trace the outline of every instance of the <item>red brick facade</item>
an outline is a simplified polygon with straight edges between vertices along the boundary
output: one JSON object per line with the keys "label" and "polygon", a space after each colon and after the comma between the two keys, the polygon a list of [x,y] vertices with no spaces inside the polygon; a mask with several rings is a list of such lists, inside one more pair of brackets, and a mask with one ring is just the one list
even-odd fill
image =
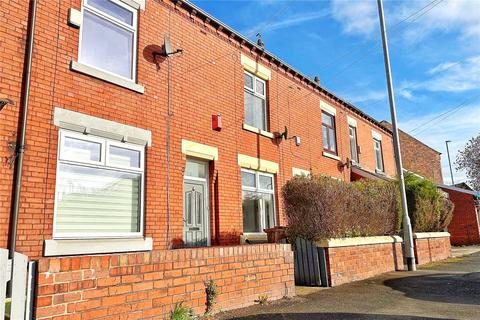
{"label": "red brick facade", "polygon": [[[238,153],[278,163],[279,170],[275,177],[276,224],[285,224],[279,190],[292,175],[292,166],[347,180],[351,179],[349,169],[338,165],[350,158],[347,115],[357,120],[358,143],[361,148],[360,165],[374,172],[375,164],[371,129],[381,134],[386,175],[395,175],[391,135],[367,116],[351,108],[347,104],[269,56],[260,52],[223,28],[214,27],[211,22],[200,14],[194,15],[186,4],[163,1],[146,1],[146,10],[139,10],[138,37],[137,82],[146,88],[143,94],[70,70],[69,63],[78,59],[79,29],[67,24],[69,8],[81,9],[81,1],[54,1],[38,0],[30,98],[17,239],[17,250],[34,258],[41,258],[44,240],[52,238],[59,128],[53,124],[53,110],[57,107],[149,130],[152,134],[152,146],[146,148],[145,221],[145,236],[152,237],[155,250],[171,247],[167,237],[178,243],[182,242],[182,187],[186,158],[182,152],[181,141],[185,139],[218,148],[218,160],[210,162],[210,189],[211,239],[213,245],[238,243],[243,230],[240,168],[237,161]],[[20,107],[20,94],[28,8],[27,1],[6,1],[0,2],[0,12],[7,13],[0,17],[1,73],[0,94],[15,100],[16,106],[7,106],[0,114],[0,211],[0,245],[6,248],[13,170],[6,162],[12,154],[8,146],[9,141],[15,141]],[[242,129],[244,118],[243,67],[240,60],[241,54],[257,60],[271,71],[271,80],[267,81],[269,132],[282,132],[287,125],[290,136],[297,135],[303,140],[298,148],[291,139],[278,143],[273,139]],[[171,58],[172,86],[170,123],[171,127],[170,217],[167,217],[167,140],[166,136],[167,106],[167,60],[157,66],[149,61],[147,46],[162,44],[165,32],[170,35],[172,46],[183,49],[183,54]],[[320,100],[336,108],[336,130],[339,161],[323,156]],[[214,132],[211,127],[212,114],[222,114],[223,130]]]}
{"label": "red brick facade", "polygon": [[470,193],[463,191],[457,191],[446,187],[441,189],[448,193],[450,200],[455,204],[452,221],[448,227],[448,230],[451,235],[451,245],[465,245],[480,244],[479,210],[473,195]]}
{"label": "red brick facade", "polygon": [[[417,174],[438,184],[443,184],[443,178],[441,168],[441,153],[433,149],[406,133],[400,130],[399,133],[400,142],[402,157],[402,162],[404,169]],[[382,120],[382,124],[391,130],[391,124]]]}
{"label": "red brick facade", "polygon": [[416,238],[414,235],[414,249],[415,253],[416,263],[420,265],[438,261],[446,259],[451,257],[451,253],[450,236],[435,237],[421,238]]}
{"label": "red brick facade", "polygon": [[293,253],[288,245],[274,244],[262,245],[172,250],[159,250],[145,253],[55,258],[42,258],[39,262],[39,272],[36,302],[36,319],[120,319],[165,319],[174,307],[175,303],[183,301],[189,306],[193,307],[197,314],[204,314],[206,300],[205,281],[212,279],[217,287],[218,294],[214,311],[226,310],[251,305],[262,295],[268,296],[269,301],[294,295],[293,270]]}
{"label": "red brick facade", "polygon": [[404,269],[402,246],[401,242],[386,243],[344,246],[340,247],[326,248],[327,267],[330,286],[336,286],[342,284],[365,279],[387,272]]}

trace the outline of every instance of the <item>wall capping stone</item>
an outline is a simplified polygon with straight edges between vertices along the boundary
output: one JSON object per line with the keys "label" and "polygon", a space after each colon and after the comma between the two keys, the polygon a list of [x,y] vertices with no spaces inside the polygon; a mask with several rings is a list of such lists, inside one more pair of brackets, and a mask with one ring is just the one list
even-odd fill
{"label": "wall capping stone", "polygon": [[413,233],[413,238],[417,239],[436,238],[446,237],[450,237],[450,233],[448,232],[422,232],[420,233]]}
{"label": "wall capping stone", "polygon": [[328,239],[324,240],[316,241],[317,246],[327,248],[341,247],[352,246],[371,245],[389,243],[402,243],[403,239],[399,236],[374,236],[372,237],[364,237],[342,238]]}

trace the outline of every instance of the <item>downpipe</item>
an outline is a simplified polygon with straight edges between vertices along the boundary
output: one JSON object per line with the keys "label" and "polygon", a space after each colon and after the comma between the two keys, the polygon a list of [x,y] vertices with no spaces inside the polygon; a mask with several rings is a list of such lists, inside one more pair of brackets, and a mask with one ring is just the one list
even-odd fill
{"label": "downpipe", "polygon": [[16,155],[13,191],[11,215],[10,220],[9,245],[9,258],[12,260],[16,249],[16,242],[20,201],[21,186],[26,135],[27,121],[29,102],[31,75],[35,27],[37,4],[37,0],[31,0],[29,8],[28,36],[23,78],[23,84],[24,88],[21,102],[20,134],[17,140]]}

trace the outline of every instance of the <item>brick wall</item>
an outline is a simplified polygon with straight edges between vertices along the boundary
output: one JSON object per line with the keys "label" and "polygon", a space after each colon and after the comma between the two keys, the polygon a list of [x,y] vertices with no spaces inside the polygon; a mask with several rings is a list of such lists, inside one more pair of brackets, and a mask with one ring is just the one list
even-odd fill
{"label": "brick wall", "polygon": [[269,300],[273,300],[294,295],[293,254],[289,245],[275,244],[172,250],[159,250],[146,253],[54,258],[40,258],[36,306],[36,319],[118,319],[119,317],[131,319],[161,319],[167,316],[177,302],[183,301],[200,315],[205,311],[206,296],[204,281],[212,279],[217,286],[218,292],[216,311],[253,305],[260,295],[267,295]]}
{"label": "brick wall", "polygon": [[450,237],[442,237],[420,238],[422,239],[415,238],[414,243],[415,247],[414,248],[415,253],[416,263],[420,265],[442,260],[446,259],[451,257],[451,252]]}
{"label": "brick wall", "polygon": [[448,230],[451,236],[451,245],[465,245],[480,244],[480,233],[479,218],[473,197],[471,194],[460,192],[445,188],[441,190],[448,192],[450,200],[454,203],[455,208],[454,209],[452,221],[448,227]]}
{"label": "brick wall", "polygon": [[[240,168],[236,160],[239,153],[279,163],[279,171],[275,178],[277,218],[277,224],[285,224],[283,206],[278,191],[292,175],[292,166],[347,180],[351,179],[349,169],[338,167],[339,161],[323,156],[320,100],[327,102],[337,109],[336,123],[338,152],[342,163],[349,157],[347,114],[357,120],[358,143],[361,147],[360,164],[365,168],[373,171],[375,167],[371,129],[381,132],[386,174],[396,175],[390,134],[364,117],[348,109],[335,98],[314,88],[282,66],[250,50],[225,32],[215,29],[199,17],[188,14],[184,7],[175,6],[169,1],[146,1],[146,10],[139,11],[138,56],[137,67],[138,83],[145,87],[145,93],[141,94],[70,70],[69,62],[78,59],[79,30],[67,24],[68,8],[81,9],[81,0],[63,1],[38,0],[38,5],[29,112],[27,125],[26,148],[17,241],[17,250],[35,259],[42,255],[43,241],[52,238],[58,141],[58,128],[52,122],[54,108],[58,107],[149,130],[152,132],[152,146],[146,149],[145,218],[145,235],[153,238],[154,249],[167,249],[172,244],[167,241],[167,164],[166,160],[167,76],[167,62],[161,62],[158,67],[145,58],[144,51],[148,45],[162,45],[164,32],[169,34],[173,46],[183,48],[183,54],[172,58],[171,136],[170,219],[169,238],[180,244],[182,239],[182,186],[186,157],[181,151],[181,140],[186,139],[218,148],[219,160],[211,162],[211,186],[215,182],[219,188],[210,187],[210,204],[212,244],[237,244],[243,230]],[[284,141],[279,144],[268,138],[242,129],[244,109],[243,68],[240,61],[240,53],[257,59],[272,72],[272,78],[267,84],[270,132],[282,132],[287,125],[290,135],[299,135],[303,141],[300,147],[295,146],[293,140]],[[8,79],[0,84],[1,92],[19,102],[25,27],[27,16],[26,4],[18,5],[16,1],[0,1],[0,12],[11,12],[8,23],[1,23],[0,41],[2,45],[2,74],[8,74]],[[0,209],[1,247],[6,246],[13,169],[2,163],[0,170]],[[4,143],[12,139],[17,124],[18,108],[7,107],[0,115],[0,158],[10,155]],[[222,114],[224,128],[219,132],[211,130],[211,114]]]}
{"label": "brick wall", "polygon": [[369,278],[387,272],[404,269],[402,246],[401,242],[395,243],[388,243],[348,246],[340,247],[326,248],[326,253],[329,281],[331,286],[336,286],[342,284]]}
{"label": "brick wall", "polygon": [[[433,149],[406,133],[400,130],[399,135],[401,148],[403,167],[407,170],[413,172],[438,184],[443,184],[443,178],[441,168],[441,153]],[[382,120],[382,124],[391,130],[391,124]]]}

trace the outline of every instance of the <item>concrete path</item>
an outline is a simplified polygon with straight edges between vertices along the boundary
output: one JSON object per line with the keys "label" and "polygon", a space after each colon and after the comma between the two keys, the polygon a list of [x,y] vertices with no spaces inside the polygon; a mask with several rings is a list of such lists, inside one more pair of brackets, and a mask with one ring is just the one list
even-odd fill
{"label": "concrete path", "polygon": [[480,245],[472,245],[470,246],[452,247],[452,256],[455,257],[459,257],[472,254],[478,252],[480,252]]}
{"label": "concrete path", "polygon": [[480,251],[471,255],[453,258],[443,262],[428,265],[415,272],[392,272],[370,279],[328,289],[312,290],[305,295],[291,299],[287,299],[264,306],[259,305],[219,315],[216,319],[255,319],[264,320],[279,319],[283,320],[290,319],[298,320],[319,319],[380,319],[385,320],[398,319],[403,320],[410,319],[414,320],[423,319],[463,319],[480,320]]}

